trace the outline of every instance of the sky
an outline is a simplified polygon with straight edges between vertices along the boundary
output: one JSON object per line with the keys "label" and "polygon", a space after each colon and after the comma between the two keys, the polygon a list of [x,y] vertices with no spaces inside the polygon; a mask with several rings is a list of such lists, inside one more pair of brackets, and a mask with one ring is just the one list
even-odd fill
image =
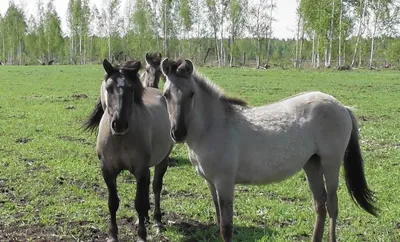
{"label": "sky", "polygon": [[[277,5],[273,15],[276,21],[272,25],[272,36],[276,38],[282,38],[286,39],[295,37],[296,19],[296,9],[297,5],[296,0],[275,0]],[[62,20],[62,28],[65,33],[67,28],[66,19],[66,13],[68,2],[68,0],[54,0],[54,4],[58,13]],[[24,10],[28,17],[33,14],[36,8],[35,3],[36,5],[36,0],[13,0],[16,4],[24,6]],[[0,13],[4,14],[7,9],[9,4],[9,0],[0,0]],[[96,4],[100,8],[101,1],[99,0],[90,0],[90,5]],[[130,0],[122,0],[122,6],[125,6],[125,2]],[[44,0],[45,5],[48,1]],[[121,9],[121,15],[123,12]]]}

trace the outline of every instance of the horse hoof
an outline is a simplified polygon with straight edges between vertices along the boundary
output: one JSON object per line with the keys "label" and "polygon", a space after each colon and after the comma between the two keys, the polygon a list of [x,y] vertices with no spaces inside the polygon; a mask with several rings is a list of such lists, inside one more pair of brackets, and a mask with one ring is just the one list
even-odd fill
{"label": "horse hoof", "polygon": [[118,242],[118,239],[114,238],[109,238],[108,237],[107,242]]}
{"label": "horse hoof", "polygon": [[[150,223],[150,219],[151,218],[147,217],[145,219],[145,223],[144,221],[145,225],[149,225]],[[139,223],[139,219],[137,219],[134,225],[137,227],[138,227]]]}
{"label": "horse hoof", "polygon": [[138,237],[137,242],[146,242],[146,240],[141,239],[143,238],[139,238]]}
{"label": "horse hoof", "polygon": [[154,228],[156,228],[156,235],[158,235],[165,231],[166,231],[166,229],[164,225],[160,223],[158,224],[153,225]]}

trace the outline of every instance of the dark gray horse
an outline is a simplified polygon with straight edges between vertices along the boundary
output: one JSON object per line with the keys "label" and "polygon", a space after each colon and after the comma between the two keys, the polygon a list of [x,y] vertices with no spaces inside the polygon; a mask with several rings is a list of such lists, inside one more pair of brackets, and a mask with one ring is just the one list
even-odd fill
{"label": "dark gray horse", "polygon": [[170,127],[167,109],[165,101],[160,90],[153,88],[144,88],[137,74],[141,66],[140,61],[128,61],[117,68],[113,66],[105,59],[103,64],[106,74],[100,90],[100,97],[91,115],[83,126],[87,130],[95,130],[98,126],[97,151],[104,180],[108,189],[108,206],[111,217],[109,231],[109,241],[118,241],[118,229],[116,221],[116,215],[119,205],[116,179],[122,170],[129,170],[135,177],[137,181],[135,208],[138,214],[138,241],[145,241],[147,236],[145,221],[148,217],[148,212],[150,208],[149,195],[150,173],[149,168],[155,166],[155,173],[153,183],[153,190],[155,198],[154,218],[158,233],[162,226],[161,219],[160,200],[163,178],[168,166],[168,158],[173,146],[173,142],[169,134]]}

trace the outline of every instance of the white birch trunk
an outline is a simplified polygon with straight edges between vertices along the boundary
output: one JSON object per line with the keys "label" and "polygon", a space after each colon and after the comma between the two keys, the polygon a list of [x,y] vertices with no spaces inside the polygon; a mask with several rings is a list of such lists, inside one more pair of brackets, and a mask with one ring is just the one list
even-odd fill
{"label": "white birch trunk", "polygon": [[315,34],[313,31],[312,36],[312,43],[311,58],[311,64],[314,69],[315,65]]}
{"label": "white birch trunk", "polygon": [[[363,4],[364,3],[362,15],[360,19],[359,25],[357,33],[357,38],[354,51],[353,58],[351,63],[351,67],[354,66],[357,53],[357,48],[358,50],[359,43],[361,36],[362,26],[365,22],[365,18],[368,0],[364,0]],[[361,53],[361,50],[360,51]],[[360,63],[359,64],[360,66]]]}
{"label": "white birch trunk", "polygon": [[380,0],[378,0],[377,5],[377,10],[375,10],[375,15],[373,31],[371,38],[371,47],[370,51],[369,68],[371,69],[373,66],[373,59],[375,48],[374,46],[375,42],[375,37],[378,23],[379,19],[380,4]]}
{"label": "white birch trunk", "polygon": [[333,35],[334,27],[333,29],[334,17],[334,11],[335,7],[334,2],[336,0],[332,0],[332,8],[331,15],[330,32],[329,43],[329,47],[327,55],[327,58],[326,67],[330,67],[331,65],[332,46],[333,39]]}
{"label": "white birch trunk", "polygon": [[343,5],[343,0],[341,0],[340,3],[340,10],[339,25],[339,29],[338,46],[338,65],[339,67],[342,66],[342,57],[341,53],[342,45],[342,23]]}

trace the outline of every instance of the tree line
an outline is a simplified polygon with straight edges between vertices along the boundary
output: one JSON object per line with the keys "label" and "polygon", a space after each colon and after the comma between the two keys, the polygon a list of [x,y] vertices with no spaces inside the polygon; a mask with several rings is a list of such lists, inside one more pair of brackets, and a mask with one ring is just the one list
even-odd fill
{"label": "tree line", "polygon": [[288,39],[272,38],[273,32],[272,24],[275,18],[276,0],[141,0],[127,1],[123,7],[120,0],[103,0],[100,9],[95,5],[90,6],[89,0],[69,0],[66,18],[68,29],[64,33],[61,28],[61,19],[55,9],[53,1],[35,0],[35,13],[27,17],[23,8],[12,1],[4,15],[0,15],[0,60],[2,64],[22,65],[58,63],[63,64],[85,64],[98,63],[105,58],[117,63],[129,59],[142,59],[147,52],[159,51],[165,56],[175,58],[184,57],[193,59],[197,64],[226,66],[253,65],[264,68],[273,65],[304,67],[338,67],[343,66],[372,68],[399,64],[400,56],[400,40],[398,36],[399,18],[399,4],[394,0],[297,0],[297,20],[294,38]]}

